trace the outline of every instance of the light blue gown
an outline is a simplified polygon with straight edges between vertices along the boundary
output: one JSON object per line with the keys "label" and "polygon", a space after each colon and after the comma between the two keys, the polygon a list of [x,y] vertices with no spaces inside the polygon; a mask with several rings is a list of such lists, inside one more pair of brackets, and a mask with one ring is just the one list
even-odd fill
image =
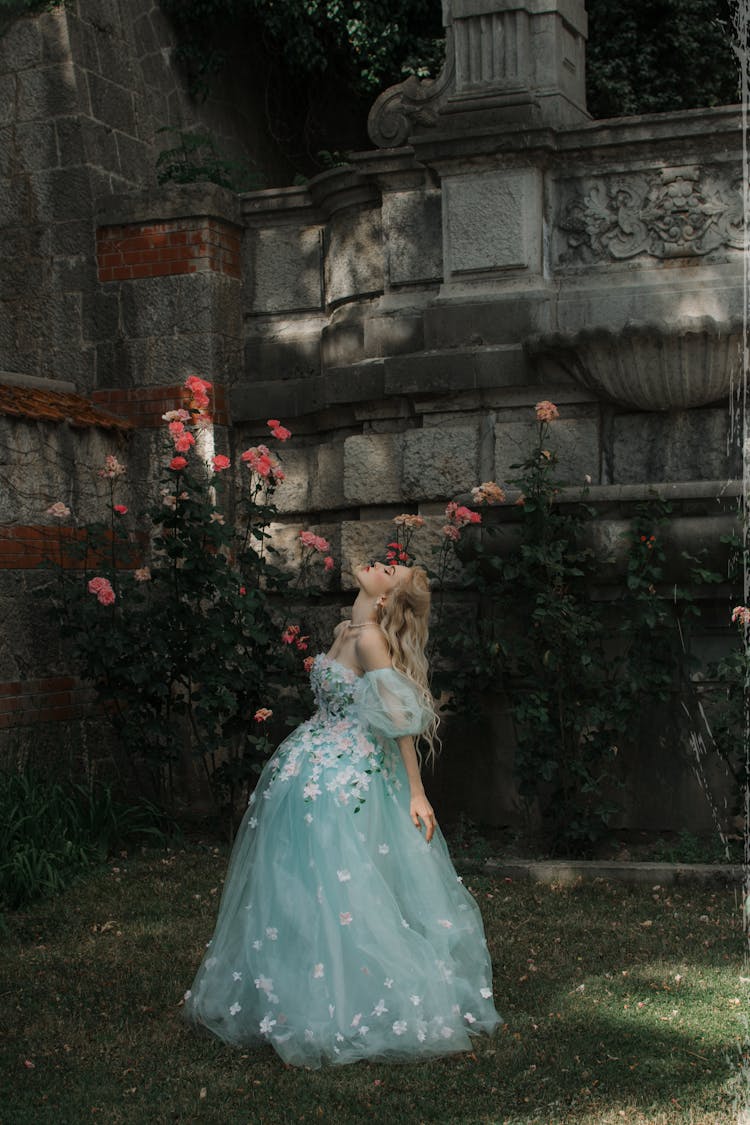
{"label": "light blue gown", "polygon": [[429,845],[409,817],[409,782],[395,738],[421,732],[428,718],[409,678],[389,667],[362,675],[321,654],[310,669],[318,710],[286,738],[265,766],[237,834],[227,872],[214,933],[184,1003],[184,1017],[236,1046],[272,1045],[286,1063],[311,1067],[373,1059],[407,1062],[472,1049],[472,1036],[493,1030],[501,1021],[493,1005],[491,966],[478,907],[456,874],[439,828]]}

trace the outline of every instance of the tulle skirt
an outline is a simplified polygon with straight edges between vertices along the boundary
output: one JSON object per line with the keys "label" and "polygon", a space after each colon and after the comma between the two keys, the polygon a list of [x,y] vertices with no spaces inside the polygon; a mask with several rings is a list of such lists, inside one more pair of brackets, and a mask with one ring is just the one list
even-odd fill
{"label": "tulle skirt", "polygon": [[184,1016],[233,1046],[271,1044],[286,1063],[311,1067],[373,1059],[412,1061],[471,1049],[472,1036],[493,1030],[501,1021],[493,1004],[490,960],[478,907],[456,874],[439,828],[429,845],[410,819],[407,778],[396,743],[370,748],[382,758],[382,768],[368,773],[364,798],[342,801],[338,782],[352,744],[352,731],[331,725],[326,767],[321,770],[320,739],[312,754],[309,722],[293,732],[266,766],[236,836],[214,931],[191,988],[185,993]]}

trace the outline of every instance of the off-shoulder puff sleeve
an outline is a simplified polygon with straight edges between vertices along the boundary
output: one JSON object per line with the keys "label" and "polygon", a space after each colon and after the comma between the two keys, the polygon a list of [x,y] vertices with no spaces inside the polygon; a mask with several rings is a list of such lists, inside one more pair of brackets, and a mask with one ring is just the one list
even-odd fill
{"label": "off-shoulder puff sleeve", "polygon": [[391,667],[367,671],[362,678],[358,702],[359,716],[361,722],[377,734],[394,739],[408,735],[417,735],[427,726],[431,713],[425,706],[417,688],[404,674]]}

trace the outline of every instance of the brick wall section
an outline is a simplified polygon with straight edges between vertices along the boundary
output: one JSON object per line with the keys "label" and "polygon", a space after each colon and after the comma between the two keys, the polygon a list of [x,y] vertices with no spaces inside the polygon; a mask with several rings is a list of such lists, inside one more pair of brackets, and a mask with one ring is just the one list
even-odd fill
{"label": "brick wall section", "polygon": [[54,676],[22,682],[0,683],[0,729],[29,725],[49,721],[67,721],[78,718],[90,713],[96,698],[96,690],[71,676]]}
{"label": "brick wall section", "polygon": [[[112,413],[131,421],[139,428],[159,427],[163,425],[162,415],[181,406],[190,407],[189,396],[182,385],[168,386],[132,388],[104,388],[94,391],[91,395],[92,401]],[[225,426],[229,425],[225,388],[215,385],[211,395],[213,409],[211,417],[215,425]]]}
{"label": "brick wall section", "polygon": [[[90,551],[86,559],[79,557],[77,546],[85,541],[85,530],[66,526],[34,525],[0,525],[0,570],[27,570],[59,563],[62,548],[64,565],[70,569],[84,569],[85,564],[91,570],[104,561],[109,565],[109,560]],[[143,557],[148,537],[142,532],[138,532],[130,549],[129,557],[125,557],[126,548],[125,544],[118,544],[118,569],[131,569],[143,565]]]}
{"label": "brick wall section", "polygon": [[241,231],[223,220],[208,218],[185,218],[160,222],[101,227],[97,231],[97,257],[99,282],[107,282],[207,272],[218,272],[239,280],[241,275],[240,254]]}

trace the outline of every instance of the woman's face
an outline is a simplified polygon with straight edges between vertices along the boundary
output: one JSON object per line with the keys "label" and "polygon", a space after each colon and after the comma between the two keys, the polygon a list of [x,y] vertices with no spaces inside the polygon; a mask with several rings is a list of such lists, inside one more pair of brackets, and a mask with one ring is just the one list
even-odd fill
{"label": "woman's face", "polygon": [[359,585],[364,592],[376,598],[391,591],[397,585],[409,575],[409,568],[401,565],[391,564],[384,564],[378,561],[361,565],[355,572],[355,577]]}

